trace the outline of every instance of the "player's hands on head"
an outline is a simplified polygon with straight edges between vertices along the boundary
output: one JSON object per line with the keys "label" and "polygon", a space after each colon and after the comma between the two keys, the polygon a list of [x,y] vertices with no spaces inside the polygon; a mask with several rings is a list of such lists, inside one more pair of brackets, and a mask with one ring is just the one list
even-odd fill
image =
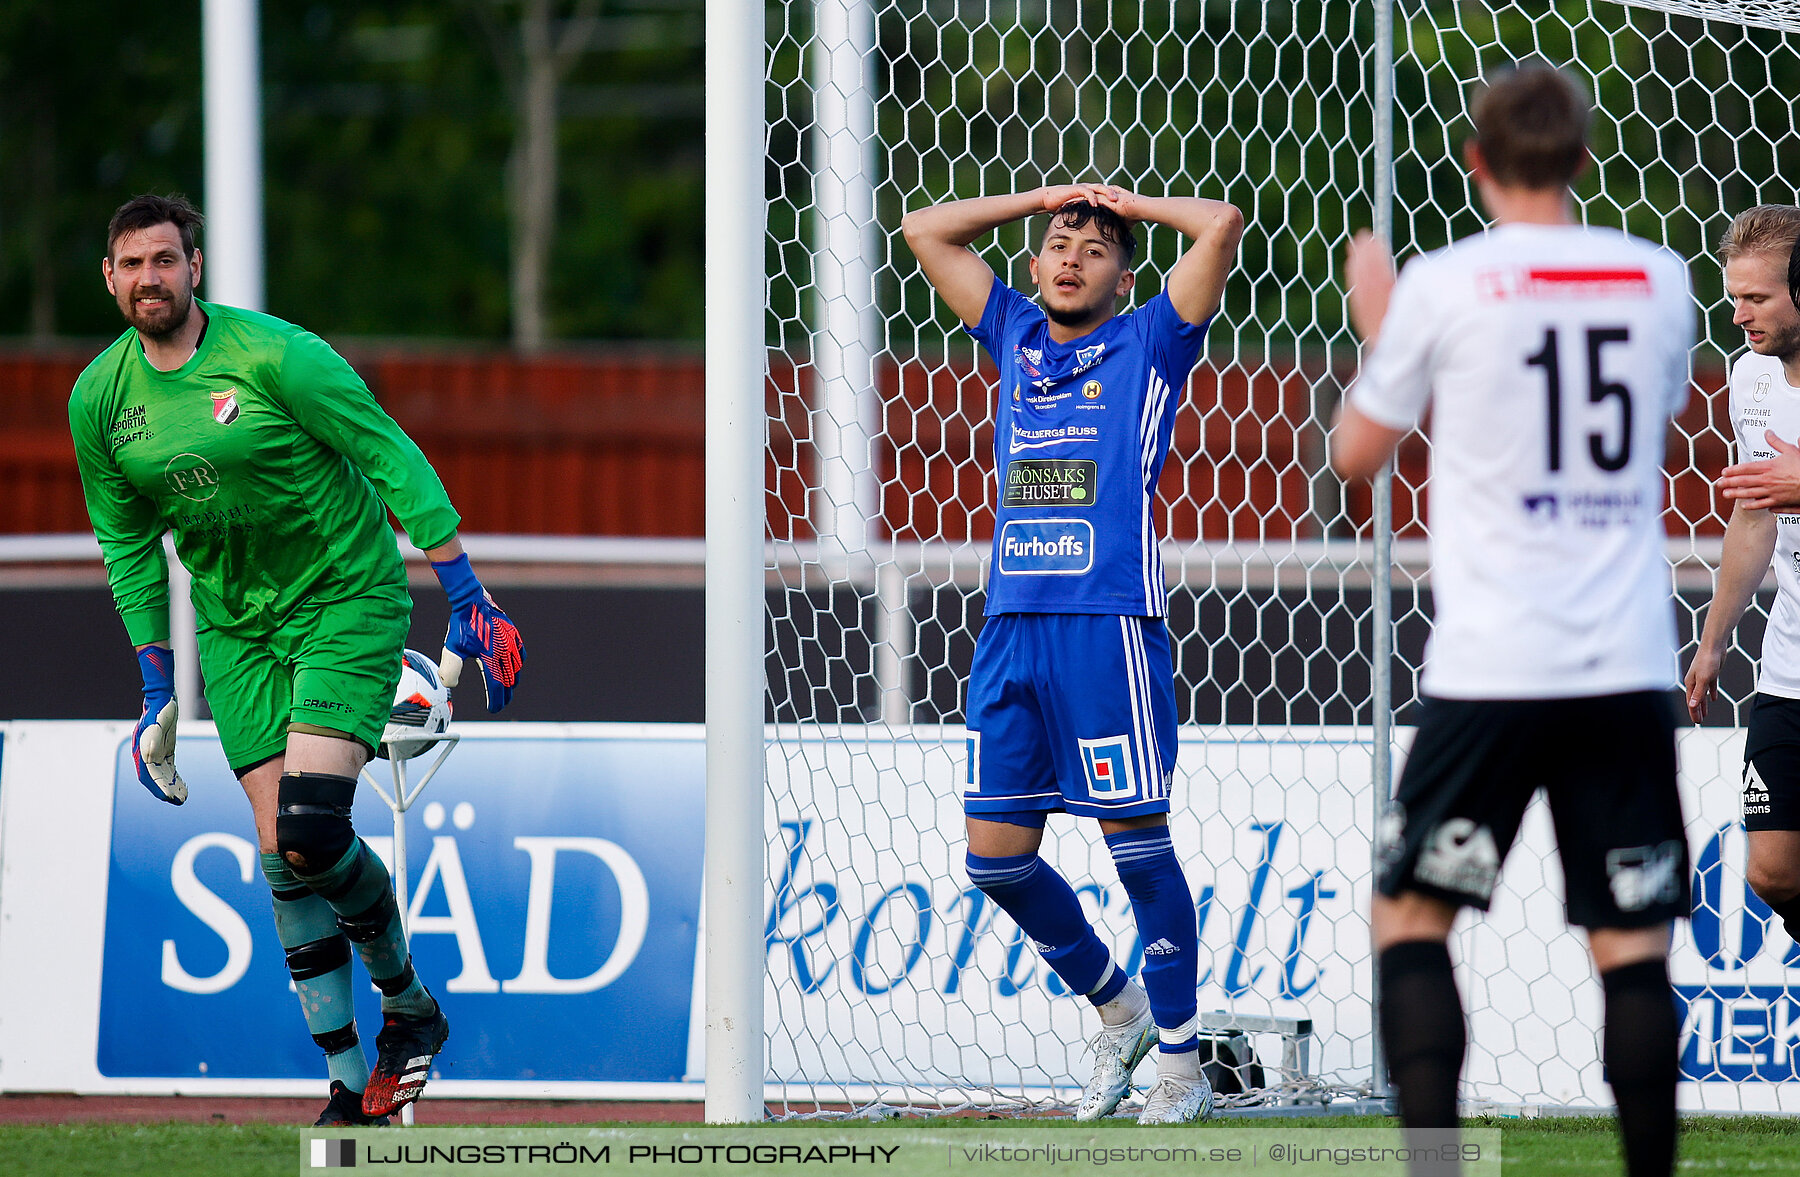
{"label": "player's hands on head", "polygon": [[518,628],[479,583],[465,553],[449,561],[431,563],[449,598],[451,617],[444,644],[445,656],[439,670],[447,686],[454,687],[460,679],[461,659],[476,658],[481,668],[488,712],[498,712],[508,704],[527,655]]}
{"label": "player's hands on head", "polygon": [[175,751],[178,705],[174,695],[172,650],[152,644],[137,652],[143,682],[143,709],[132,736],[132,754],[140,783],[158,800],[179,806],[187,799],[188,791],[175,766]]}
{"label": "player's hands on head", "polygon": [[1749,509],[1800,510],[1800,447],[1781,438],[1771,430],[1765,430],[1765,439],[1776,454],[1774,458],[1736,464],[1725,468],[1718,481],[1718,486],[1723,496]]}
{"label": "player's hands on head", "polygon": [[1702,647],[1696,653],[1684,679],[1685,700],[1690,718],[1696,723],[1704,722],[1711,703],[1717,698],[1717,687],[1722,661],[1721,654]]}
{"label": "player's hands on head", "polygon": [[1116,185],[1098,184],[1090,186],[1094,191],[1090,198],[1090,203],[1109,208],[1123,219],[1130,221],[1140,221],[1144,219],[1138,195]]}
{"label": "player's hands on head", "polygon": [[1085,202],[1100,207],[1109,207],[1122,216],[1130,216],[1120,206],[1120,201],[1135,199],[1131,194],[1115,186],[1095,183],[1079,183],[1075,184],[1048,186],[1040,190],[1044,212],[1052,213],[1070,204]]}
{"label": "player's hands on head", "polygon": [[1393,258],[1387,241],[1365,228],[1355,234],[1346,248],[1344,275],[1348,308],[1353,330],[1367,343],[1372,343],[1379,333],[1396,279]]}

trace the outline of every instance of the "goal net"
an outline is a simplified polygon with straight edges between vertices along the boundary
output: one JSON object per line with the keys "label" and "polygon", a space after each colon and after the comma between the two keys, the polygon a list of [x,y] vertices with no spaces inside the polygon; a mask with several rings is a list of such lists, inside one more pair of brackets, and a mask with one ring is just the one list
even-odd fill
{"label": "goal net", "polygon": [[[1577,189],[1583,219],[1626,229],[1690,258],[1703,324],[1692,402],[1671,444],[1669,559],[1689,632],[1706,604],[1725,520],[1709,482],[1728,460],[1723,366],[1740,346],[1709,251],[1734,211],[1796,196],[1778,161],[1793,154],[1800,55],[1781,8],[1724,3],[1393,4],[1389,89],[1375,4],[1104,4],[1098,0],[819,0],[766,8],[768,439],[766,929],[768,1083],[776,1105],[794,1114],[873,1104],[927,1108],[1068,1100],[1087,1073],[1092,1016],[963,874],[963,685],[981,620],[983,567],[992,530],[992,369],[934,296],[897,231],[908,208],[1080,179],[1231,200],[1248,220],[1239,261],[1180,410],[1159,494],[1182,739],[1170,826],[1197,902],[1205,1022],[1244,1088],[1223,1102],[1290,1102],[1380,1094],[1367,923],[1379,716],[1396,716],[1395,751],[1403,754],[1431,609],[1425,438],[1405,442],[1392,481],[1393,567],[1377,566],[1375,510],[1367,485],[1345,487],[1325,467],[1324,434],[1358,356],[1343,316],[1340,254],[1351,231],[1389,218],[1401,260],[1482,224],[1459,160],[1470,84],[1485,71],[1530,56],[1573,68],[1597,96],[1595,161]],[[1684,1105],[1797,1109],[1800,1011],[1784,984],[1783,962],[1800,955],[1744,885],[1735,785],[1750,663],[1728,668],[1723,726],[1683,732],[1683,770],[1700,910],[1675,947],[1684,1012]],[[1464,1096],[1477,1105],[1609,1104],[1598,1058],[1599,997],[1581,940],[1562,930],[1561,885],[1544,814],[1533,811],[1489,918],[1464,922],[1454,948],[1472,1029]],[[1143,961],[1124,893],[1093,824],[1053,819],[1043,856],[1069,877],[1128,969]],[[999,275],[1022,287],[1036,221],[976,243]],[[1151,228],[1138,268],[1139,298],[1155,292],[1182,247],[1170,229]],[[1392,603],[1392,662],[1373,670],[1383,598]],[[1759,617],[1752,613],[1739,641],[1754,656]],[[1373,203],[1384,174],[1393,200]]]}

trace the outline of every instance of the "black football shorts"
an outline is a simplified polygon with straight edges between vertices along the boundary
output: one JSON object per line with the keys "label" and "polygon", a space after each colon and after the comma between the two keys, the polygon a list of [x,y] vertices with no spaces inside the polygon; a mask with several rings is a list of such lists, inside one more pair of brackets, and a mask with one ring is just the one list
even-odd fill
{"label": "black football shorts", "polygon": [[1747,831],[1800,830],[1800,700],[1759,693],[1755,696],[1747,728],[1742,795],[1742,818]]}
{"label": "black football shorts", "polygon": [[1377,830],[1377,890],[1388,897],[1413,890],[1459,906],[1489,907],[1501,864],[1512,847],[1527,804],[1540,787],[1547,796],[1566,882],[1568,922],[1587,928],[1647,928],[1689,912],[1689,861],[1676,777],[1673,704],[1665,693],[1648,691],[1603,696],[1524,700],[1424,700],[1418,731],[1395,795]]}

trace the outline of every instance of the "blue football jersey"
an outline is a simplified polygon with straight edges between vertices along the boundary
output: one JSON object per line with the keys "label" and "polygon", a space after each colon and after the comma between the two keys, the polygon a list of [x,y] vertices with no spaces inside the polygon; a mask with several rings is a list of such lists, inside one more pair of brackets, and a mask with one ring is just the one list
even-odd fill
{"label": "blue football jersey", "polygon": [[1052,341],[1042,307],[996,278],[979,325],[967,329],[993,357],[1000,371],[995,408],[995,525],[985,610],[988,615],[1024,612],[1164,616],[1167,605],[1154,509],[1155,486],[1170,445],[1176,404],[1203,343],[1206,327],[1185,322],[1162,293],[1135,311],[1115,316],[1089,334],[1065,344]]}

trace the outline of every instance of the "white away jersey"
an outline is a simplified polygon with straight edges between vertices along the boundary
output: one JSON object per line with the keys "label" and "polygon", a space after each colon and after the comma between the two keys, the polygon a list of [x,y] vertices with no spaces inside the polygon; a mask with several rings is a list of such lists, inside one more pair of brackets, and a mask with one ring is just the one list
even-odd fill
{"label": "white away jersey", "polygon": [[[1800,437],[1800,391],[1787,382],[1780,359],[1748,352],[1733,364],[1729,384],[1729,409],[1739,462],[1774,458],[1776,453],[1764,437],[1767,429],[1788,440]],[[1800,514],[1776,514],[1777,528],[1774,562],[1778,591],[1764,636],[1757,678],[1757,691],[1786,698],[1800,698]]]}
{"label": "white away jersey", "polygon": [[1467,699],[1572,697],[1671,687],[1677,682],[1671,577],[1663,553],[1664,449],[1667,424],[1686,402],[1694,317],[1686,268],[1674,255],[1615,230],[1514,223],[1413,259],[1399,277],[1379,339],[1349,397],[1356,408],[1380,424],[1407,430],[1431,410],[1432,471],[1429,492],[1435,619],[1421,687],[1430,696]]}

